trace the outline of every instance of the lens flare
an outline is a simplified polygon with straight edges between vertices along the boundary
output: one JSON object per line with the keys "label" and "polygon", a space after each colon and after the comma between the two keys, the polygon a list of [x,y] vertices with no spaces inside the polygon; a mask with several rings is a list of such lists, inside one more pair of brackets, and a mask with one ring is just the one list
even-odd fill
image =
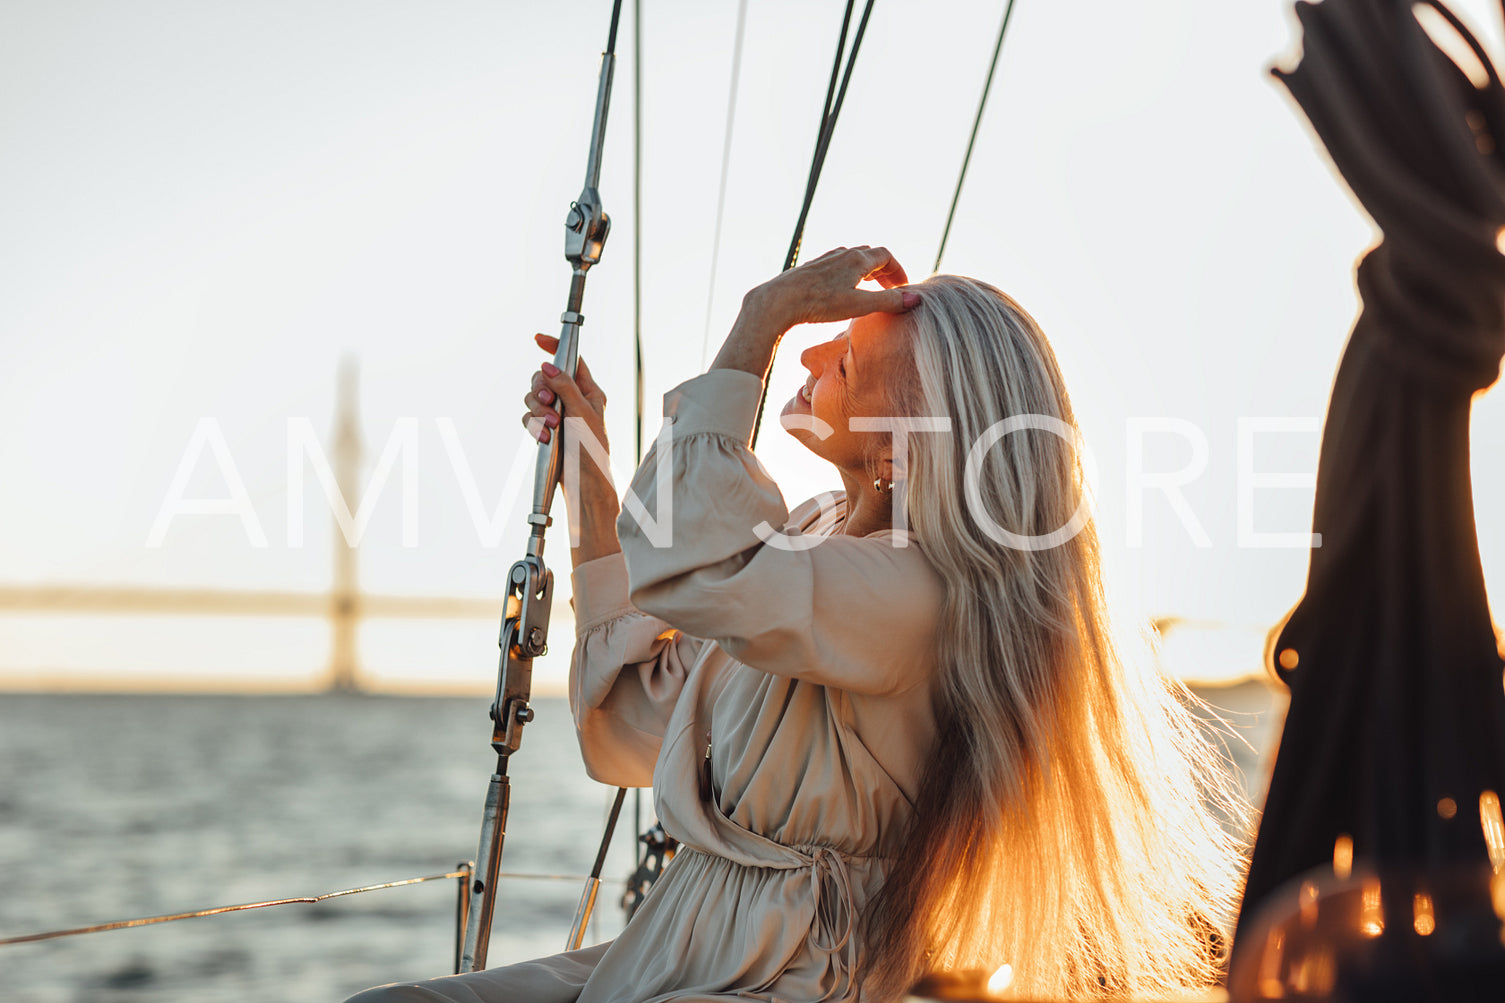
{"label": "lens flare", "polygon": [[1498,795],[1493,791],[1483,791],[1480,796],[1480,815],[1483,834],[1488,850],[1491,865],[1497,872],[1505,867],[1505,821],[1502,821],[1501,803]]}
{"label": "lens flare", "polygon": [[1301,919],[1304,925],[1309,926],[1315,925],[1318,915],[1318,908],[1319,890],[1315,884],[1309,881],[1302,884],[1299,895]]}
{"label": "lens flare", "polygon": [[1342,834],[1334,842],[1333,867],[1335,876],[1340,880],[1345,880],[1349,878],[1352,872],[1353,850],[1353,840],[1348,834]]}
{"label": "lens flare", "polygon": [[1284,986],[1281,976],[1281,970],[1285,936],[1285,930],[1277,929],[1271,935],[1265,945],[1258,980],[1261,994],[1269,998],[1281,998],[1284,994]]}
{"label": "lens flare", "polygon": [[1367,937],[1378,937],[1384,932],[1384,926],[1381,893],[1381,886],[1378,880],[1365,881],[1362,892],[1362,901],[1359,922],[1360,932]]}
{"label": "lens flare", "polygon": [[1432,900],[1426,892],[1419,892],[1413,896],[1413,925],[1417,934],[1421,936],[1429,936],[1436,929],[1436,923]]}

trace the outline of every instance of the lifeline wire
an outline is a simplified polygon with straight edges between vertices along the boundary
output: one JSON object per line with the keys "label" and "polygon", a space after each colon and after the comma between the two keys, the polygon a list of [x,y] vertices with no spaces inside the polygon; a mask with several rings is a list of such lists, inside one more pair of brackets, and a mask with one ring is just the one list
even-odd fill
{"label": "lifeline wire", "polygon": [[[136,927],[290,904],[314,904],[338,897],[446,879],[471,878],[472,870],[466,868],[451,872],[389,882],[338,891],[317,896],[288,898],[227,906],[188,912],[120,921],[0,939],[0,946],[40,941],[84,934]],[[560,881],[576,882],[581,878],[577,875],[542,873],[499,872],[498,877],[519,880]],[[618,879],[602,879],[603,884],[624,885],[625,881]]]}
{"label": "lifeline wire", "polygon": [[0,939],[0,946],[47,940],[76,935],[157,924],[192,918],[196,918],[289,904],[313,904],[339,897],[444,879],[471,878],[472,872],[468,866],[459,870],[342,890],[316,896],[288,898],[225,906],[188,912],[118,921],[90,926],[59,930]]}
{"label": "lifeline wire", "polygon": [[939,271],[977,136],[1014,7],[1015,0],[1008,0],[1003,17],[975,117],[944,228],[932,272]]}
{"label": "lifeline wire", "polygon": [[706,367],[711,322],[727,187],[742,55],[744,46],[747,0],[739,0],[723,148],[706,303],[702,351],[702,368]]}
{"label": "lifeline wire", "polygon": [[[793,268],[798,260],[806,222],[837,119],[846,94],[863,36],[876,0],[867,0],[855,34],[844,72],[840,69],[855,0],[848,0],[824,105],[820,129],[800,213],[782,270]],[[769,387],[765,380],[755,419],[749,446],[755,448],[767,402]],[[836,84],[840,75],[839,90]]]}

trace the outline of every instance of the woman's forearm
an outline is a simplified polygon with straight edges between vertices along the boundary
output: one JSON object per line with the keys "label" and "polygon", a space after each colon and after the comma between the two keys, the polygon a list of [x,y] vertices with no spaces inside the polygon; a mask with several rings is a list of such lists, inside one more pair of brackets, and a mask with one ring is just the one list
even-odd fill
{"label": "woman's forearm", "polygon": [[582,471],[578,489],[579,498],[566,496],[572,520],[579,528],[578,539],[572,534],[571,558],[573,567],[578,567],[588,561],[618,553],[621,549],[616,530],[616,520],[620,510],[620,504],[611,482],[604,477]]}
{"label": "woman's forearm", "polygon": [[788,329],[769,308],[766,298],[756,288],[745,297],[738,317],[710,369],[734,369],[750,373],[762,379],[766,378],[778,342]]}

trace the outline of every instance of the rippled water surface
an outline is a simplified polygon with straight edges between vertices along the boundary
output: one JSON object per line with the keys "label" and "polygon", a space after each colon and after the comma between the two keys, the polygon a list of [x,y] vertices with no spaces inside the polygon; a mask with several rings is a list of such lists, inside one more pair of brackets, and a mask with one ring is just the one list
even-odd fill
{"label": "rippled water surface", "polygon": [[[474,855],[486,785],[493,763],[485,698],[0,695],[0,936],[273,898],[314,894],[445,870]],[[0,1000],[14,1001],[337,1000],[367,985],[451,971],[457,884],[446,881],[338,899],[0,949]],[[609,793],[584,776],[564,700],[540,700],[520,752],[512,758],[513,803],[503,865],[507,871],[585,873],[595,856]],[[561,950],[581,889],[577,883],[511,880],[502,883],[490,962],[504,963]],[[631,799],[606,875],[621,878],[631,869]],[[614,890],[604,889],[597,937],[610,937],[622,924]]]}
{"label": "rippled water surface", "polygon": [[[2,695],[0,712],[0,936],[264,899],[308,895],[451,869],[458,860],[473,858],[487,779],[493,765],[484,697]],[[446,881],[332,900],[0,949],[0,1000],[16,1003],[137,1003],[141,1001],[337,1001],[365,986],[450,972],[454,942],[456,884]],[[584,874],[593,859],[611,792],[585,778],[564,700],[538,700],[538,717],[512,763],[513,805],[503,864],[506,871]],[[490,960],[495,965],[561,950],[579,894],[580,884],[512,879],[502,883]],[[1240,768],[1257,776],[1257,750],[1269,746],[1271,696],[1257,684],[1205,694],[1226,710],[1255,748],[1232,747]],[[622,879],[632,868],[631,797],[605,874]],[[619,886],[603,889],[594,941],[620,929]]]}

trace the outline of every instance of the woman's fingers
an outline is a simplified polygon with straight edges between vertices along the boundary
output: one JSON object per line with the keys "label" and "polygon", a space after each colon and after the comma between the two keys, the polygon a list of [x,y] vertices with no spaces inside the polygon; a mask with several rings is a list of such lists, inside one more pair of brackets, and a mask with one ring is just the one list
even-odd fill
{"label": "woman's fingers", "polygon": [[[778,309],[793,323],[843,320],[874,312],[900,313],[913,308],[919,301],[918,294],[901,288],[908,283],[907,273],[887,248],[862,245],[851,248],[836,248],[762,286],[782,301]],[[858,288],[866,280],[873,280],[885,288],[881,291]]]}
{"label": "woman's fingers", "polygon": [[876,281],[886,289],[891,289],[897,286],[906,285],[910,282],[902,266],[885,247],[865,249],[863,262],[868,266],[862,278]]}
{"label": "woman's fingers", "polygon": [[906,271],[887,248],[862,245],[852,248],[836,248],[812,260],[802,267],[809,268],[813,272],[824,272],[831,269],[838,269],[843,275],[839,281],[854,286],[859,282],[870,280],[877,282],[886,289],[907,285],[909,281]]}
{"label": "woman's fingers", "polygon": [[[606,402],[605,392],[594,379],[588,366],[583,358],[577,358],[575,379],[586,399],[594,403],[598,411]],[[559,338],[539,333],[534,336],[535,343],[543,350],[552,355],[558,350]],[[542,373],[535,374],[534,391],[545,386]],[[544,396],[546,404],[552,400],[552,396]]]}
{"label": "woman's fingers", "polygon": [[901,287],[889,290],[875,290],[853,289],[831,296],[825,303],[818,320],[831,321],[855,318],[876,312],[901,313],[913,308],[919,301],[919,295]]}
{"label": "woman's fingers", "polygon": [[575,377],[575,381],[585,398],[595,410],[599,411],[603,410],[606,402],[606,395],[604,391],[594,379],[588,367],[583,359],[577,359],[577,367]]}
{"label": "woman's fingers", "polygon": [[920,299],[918,294],[899,288],[880,291],[854,290],[854,294],[857,298],[851,308],[853,317],[875,312],[900,313],[908,311],[918,304]]}
{"label": "woman's fingers", "polygon": [[524,397],[524,402],[528,409],[523,418],[525,423],[532,418],[537,418],[543,420],[551,426],[557,425],[559,416],[557,411],[535,394],[529,394]]}
{"label": "woman's fingers", "polygon": [[828,260],[849,251],[848,247],[838,247],[827,251],[820,255],[807,261],[805,265],[811,265]]}
{"label": "woman's fingers", "polygon": [[846,299],[849,304],[850,316],[873,312],[901,313],[919,304],[919,294],[902,289],[909,281],[904,269],[886,247],[863,247],[854,249],[853,256],[860,271],[859,281],[877,281],[883,288],[882,292],[853,288]]}
{"label": "woman's fingers", "polygon": [[530,435],[538,441],[543,442],[548,442],[553,427],[557,424],[558,416],[552,412],[545,414],[530,412],[524,414],[521,419],[523,425]]}
{"label": "woman's fingers", "polygon": [[[551,436],[550,430],[560,425],[559,406],[568,414],[586,419],[596,427],[596,433],[604,439],[601,426],[607,395],[593,377],[584,359],[577,359],[574,379],[550,362],[545,362],[533,376],[529,391],[523,399],[528,411],[522,416],[522,422],[532,436],[540,442],[548,442]],[[558,350],[559,338],[536,332],[534,339],[539,348],[552,355]]]}
{"label": "woman's fingers", "polygon": [[[524,402],[528,410],[521,417],[522,423],[532,437],[542,442],[548,442],[549,430],[559,424],[560,418],[559,413],[539,398],[539,393],[531,392],[524,397]],[[549,395],[552,400],[552,395],[546,388],[540,393]]]}
{"label": "woman's fingers", "polygon": [[536,371],[531,382],[529,396],[547,405],[553,405],[553,394],[548,388],[546,379],[542,371]]}
{"label": "woman's fingers", "polygon": [[594,411],[577,381],[551,363],[547,362],[542,365],[542,373],[544,380],[544,392],[553,391],[567,412],[582,416],[588,411]]}
{"label": "woman's fingers", "polygon": [[[560,418],[554,407],[555,393],[548,387],[544,372],[539,370],[534,373],[530,382],[530,389],[523,399],[527,411],[521,416],[521,422],[532,437],[541,442],[550,441],[550,429],[558,425]],[[551,354],[557,350],[558,338],[537,332],[533,337],[538,347]]]}

